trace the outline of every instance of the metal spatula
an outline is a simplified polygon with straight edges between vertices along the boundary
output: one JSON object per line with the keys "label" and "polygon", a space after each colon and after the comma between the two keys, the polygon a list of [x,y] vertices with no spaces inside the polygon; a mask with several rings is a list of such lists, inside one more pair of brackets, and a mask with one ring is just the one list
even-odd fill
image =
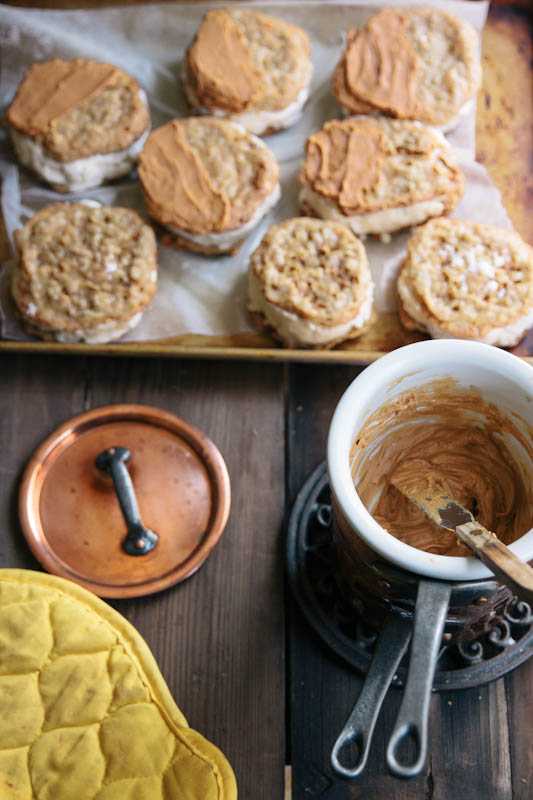
{"label": "metal spatula", "polygon": [[533,569],[526,563],[522,561],[492,532],[483,527],[468,510],[461,505],[437,483],[429,482],[421,489],[415,488],[393,476],[391,482],[397,489],[425,512],[428,517],[440,527],[453,531],[458,537],[492,572],[520,598],[531,605],[533,601]]}

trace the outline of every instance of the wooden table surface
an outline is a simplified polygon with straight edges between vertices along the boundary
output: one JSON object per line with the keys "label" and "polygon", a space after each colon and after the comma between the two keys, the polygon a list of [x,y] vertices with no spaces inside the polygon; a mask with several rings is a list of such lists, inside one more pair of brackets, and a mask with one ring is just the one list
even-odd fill
{"label": "wooden table surface", "polygon": [[[180,585],[148,598],[110,602],[137,627],[151,648],[174,696],[191,725],[220,746],[234,767],[242,800],[276,800],[283,797],[285,764],[292,765],[292,798],[428,800],[525,800],[533,798],[533,660],[485,687],[432,695],[430,727],[430,756],[424,774],[407,782],[388,776],[384,761],[385,744],[399,706],[400,690],[390,690],[378,723],[368,766],[361,777],[350,782],[334,779],[329,767],[329,752],[361,688],[362,678],[328,650],[303,618],[287,590],[284,573],[286,519],[299,487],[325,454],[325,441],[331,414],[342,392],[361,369],[353,366],[179,359],[44,355],[0,353],[0,445],[3,458],[0,473],[0,565],[40,569],[22,538],[17,515],[17,492],[22,469],[39,443],[73,414],[111,402],[148,403],[170,411],[199,427],[215,441],[226,459],[232,483],[232,511],[226,530],[214,552],[198,573]],[[484,87],[479,101],[478,157],[488,168],[519,231],[533,243],[532,180],[528,170],[532,151],[532,119],[530,13],[526,2],[493,5],[484,37]],[[105,4],[66,2],[12,3],[53,7]]]}

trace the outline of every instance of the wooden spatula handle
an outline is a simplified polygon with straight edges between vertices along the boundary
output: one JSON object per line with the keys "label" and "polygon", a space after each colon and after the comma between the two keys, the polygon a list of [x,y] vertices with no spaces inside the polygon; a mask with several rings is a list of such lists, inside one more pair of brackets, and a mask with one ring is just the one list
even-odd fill
{"label": "wooden spatula handle", "polygon": [[513,593],[533,607],[533,569],[526,563],[522,561],[504,544],[494,534],[475,522],[469,522],[459,526],[455,529],[458,536],[483,563],[492,570],[497,577],[513,591]]}

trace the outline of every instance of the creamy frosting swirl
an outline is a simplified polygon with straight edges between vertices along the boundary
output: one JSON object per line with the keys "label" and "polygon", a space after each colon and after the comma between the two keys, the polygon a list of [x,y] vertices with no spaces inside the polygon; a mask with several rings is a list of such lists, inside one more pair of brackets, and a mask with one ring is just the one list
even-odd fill
{"label": "creamy frosting swirl", "polygon": [[525,436],[514,423],[492,404],[485,403],[475,388],[468,392],[455,390],[444,380],[424,389],[409,391],[377,410],[367,422],[354,443],[352,470],[359,496],[381,526],[405,543],[422,550],[440,555],[469,556],[470,552],[453,533],[438,527],[393,485],[393,481],[422,490],[429,477],[440,485],[460,503],[473,513],[476,519],[506,544],[513,542],[533,527],[533,493],[524,480],[524,471],[507,444],[513,436],[533,464],[532,427],[527,425],[529,436]]}

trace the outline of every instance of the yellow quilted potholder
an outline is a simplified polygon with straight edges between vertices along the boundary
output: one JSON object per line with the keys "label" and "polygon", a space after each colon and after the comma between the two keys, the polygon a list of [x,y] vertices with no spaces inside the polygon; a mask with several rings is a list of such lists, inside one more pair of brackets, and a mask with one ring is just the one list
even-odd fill
{"label": "yellow quilted potholder", "polygon": [[0,569],[0,800],[235,800],[237,792],[234,774],[222,752],[189,726],[173,699],[153,657],[142,637],[125,619],[104,602],[76,584],[48,574],[24,570]]}

